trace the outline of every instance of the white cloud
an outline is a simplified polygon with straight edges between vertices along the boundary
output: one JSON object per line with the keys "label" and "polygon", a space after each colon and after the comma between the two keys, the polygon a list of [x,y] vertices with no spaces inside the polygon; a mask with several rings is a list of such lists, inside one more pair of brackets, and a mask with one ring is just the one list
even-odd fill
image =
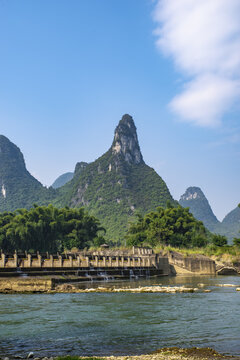
{"label": "white cloud", "polygon": [[154,20],[158,23],[155,32],[157,38],[156,43],[158,48],[166,55],[172,57],[179,71],[186,77],[183,92],[175,97],[170,104],[171,109],[184,120],[202,126],[215,126],[219,124],[223,115],[234,103],[240,95],[240,0],[158,0],[154,12]]}
{"label": "white cloud", "polygon": [[171,109],[176,113],[179,114],[182,119],[200,126],[217,126],[223,113],[228,110],[233,101],[239,93],[239,87],[235,80],[210,74],[194,77],[193,81],[187,83],[183,92],[175,97],[170,104]]}

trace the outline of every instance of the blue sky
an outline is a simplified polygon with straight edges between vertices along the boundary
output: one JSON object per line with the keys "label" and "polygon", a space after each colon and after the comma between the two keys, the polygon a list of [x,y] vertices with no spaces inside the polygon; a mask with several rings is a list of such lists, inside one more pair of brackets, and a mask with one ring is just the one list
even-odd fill
{"label": "blue sky", "polygon": [[240,202],[239,182],[240,168],[240,101],[240,27],[239,23],[240,5],[239,0],[203,0],[199,3],[194,0],[76,0],[0,0],[0,132],[20,147],[24,155],[28,170],[44,184],[49,186],[62,172],[73,171],[77,161],[94,161],[110,147],[115,127],[123,114],[128,113],[133,116],[137,127],[140,145],[145,162],[156,170],[166,182],[173,196],[178,200],[188,186],[200,186],[207,197],[216,215],[221,219]]}

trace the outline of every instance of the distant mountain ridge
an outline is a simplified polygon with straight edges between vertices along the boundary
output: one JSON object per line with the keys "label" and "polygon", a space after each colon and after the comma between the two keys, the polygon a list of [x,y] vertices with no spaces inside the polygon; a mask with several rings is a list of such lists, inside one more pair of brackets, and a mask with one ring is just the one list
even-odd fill
{"label": "distant mountain ridge", "polygon": [[74,176],[79,175],[82,171],[82,170],[89,164],[85,162],[78,162],[75,167],[75,168],[74,172],[68,172],[61,175],[57,178],[51,186],[55,189],[57,189],[63,186],[67,183],[72,180]]}
{"label": "distant mountain ridge", "polygon": [[52,188],[56,189],[64,185],[73,178],[74,174],[73,172],[68,172],[66,173],[65,173],[61,175],[55,180],[51,186]]}
{"label": "distant mountain ridge", "polygon": [[189,207],[192,213],[197,219],[202,221],[207,228],[211,231],[215,231],[214,230],[219,223],[220,223],[214,214],[211,208],[207,199],[202,191],[199,187],[189,187],[186,191],[181,197],[179,201],[180,205],[184,207]]}
{"label": "distant mountain ridge", "polygon": [[238,207],[236,207],[236,208],[226,215],[223,220],[221,224],[221,228],[219,229],[221,233],[225,234],[228,238],[233,239],[234,237],[239,238],[240,238],[240,208]]}
{"label": "distant mountain ridge", "polygon": [[201,220],[204,224],[211,232],[218,233],[227,237],[231,241],[235,237],[240,237],[240,210],[238,207],[233,210],[228,214],[225,217],[221,223],[214,214],[208,201],[201,189],[198,187],[189,187],[186,191],[181,197],[179,201],[180,205],[184,207],[189,207],[192,213],[196,219]]}

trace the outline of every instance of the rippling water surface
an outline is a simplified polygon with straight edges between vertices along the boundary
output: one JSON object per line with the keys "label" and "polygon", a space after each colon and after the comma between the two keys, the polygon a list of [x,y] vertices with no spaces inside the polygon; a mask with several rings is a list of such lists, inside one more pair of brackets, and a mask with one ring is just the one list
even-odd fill
{"label": "rippling water surface", "polygon": [[[171,346],[188,347],[192,346],[211,347],[224,354],[240,355],[240,294],[235,287],[219,287],[218,284],[235,284],[240,286],[240,277],[235,276],[221,277],[181,277],[176,277],[116,283],[115,286],[128,286],[132,287],[157,284],[168,285],[183,285],[196,286],[200,283],[205,283],[205,289],[212,289],[210,293],[199,292],[170,294],[158,293],[90,293],[66,294],[0,295],[0,355],[10,356],[17,355],[25,356],[29,351],[33,351],[36,356],[43,356],[71,354],[80,355],[112,355],[148,353],[162,347]],[[101,283],[101,286],[114,285],[111,283]],[[84,284],[84,286],[92,287],[98,284]]]}

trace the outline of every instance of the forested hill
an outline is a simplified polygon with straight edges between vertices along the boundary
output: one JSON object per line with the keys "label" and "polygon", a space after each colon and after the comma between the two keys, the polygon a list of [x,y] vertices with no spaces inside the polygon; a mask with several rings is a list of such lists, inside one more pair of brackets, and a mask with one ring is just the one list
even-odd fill
{"label": "forested hill", "polygon": [[212,232],[220,234],[226,236],[230,242],[231,242],[234,237],[240,237],[240,211],[239,206],[226,215],[222,222],[218,221],[211,208],[207,199],[202,191],[199,187],[189,187],[186,191],[181,197],[179,201],[180,205],[184,207],[188,207],[195,218],[203,222],[206,227]]}
{"label": "forested hill", "polygon": [[165,206],[167,201],[175,203],[164,181],[152,168],[145,164],[140,148],[135,125],[132,117],[128,115],[124,115],[120,121],[115,131],[112,145],[109,150],[95,161],[82,168],[80,172],[76,171],[73,179],[60,189],[61,195],[57,203],[58,206],[68,205],[74,207],[78,207],[85,206],[91,214],[99,218],[102,224],[107,230],[106,237],[114,241],[122,241],[128,227],[128,223],[138,211],[143,214],[155,209],[159,206]]}
{"label": "forested hill", "polygon": [[189,187],[186,191],[181,197],[179,201],[180,205],[184,207],[189,207],[192,213],[195,217],[197,219],[203,222],[206,227],[211,231],[215,231],[216,228],[219,224],[220,223],[214,214],[208,201],[201,189],[198,187]]}
{"label": "forested hill", "polygon": [[0,211],[5,211],[14,210],[18,208],[29,208],[36,202],[39,204],[46,204],[50,202],[56,194],[54,190],[45,188],[42,184],[29,173],[26,168],[24,158],[19,148],[3,135],[0,135]]}
{"label": "forested hill", "polygon": [[226,215],[221,224],[220,230],[219,232],[224,235],[231,239],[235,238],[233,237],[239,238],[240,236],[240,208],[238,207],[236,207],[236,208]]}
{"label": "forested hill", "polygon": [[53,182],[52,187],[52,188],[56,189],[64,185],[72,179],[74,175],[74,173],[70,172],[66,172],[68,173],[65,173],[61,175]]}

